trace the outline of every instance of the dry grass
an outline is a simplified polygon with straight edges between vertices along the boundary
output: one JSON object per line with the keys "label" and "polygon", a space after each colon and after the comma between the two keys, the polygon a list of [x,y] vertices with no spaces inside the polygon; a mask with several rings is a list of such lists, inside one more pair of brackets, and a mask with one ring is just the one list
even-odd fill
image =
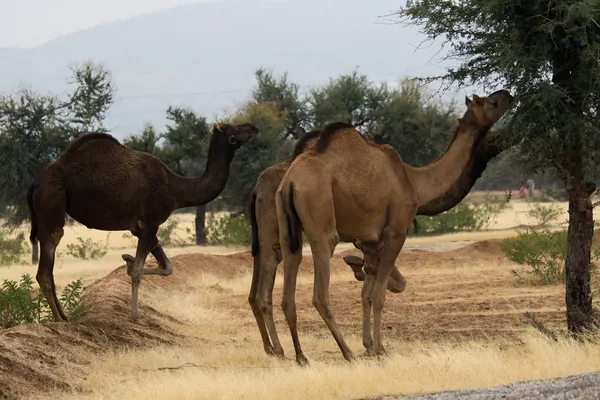
{"label": "dry grass", "polygon": [[[295,366],[292,343],[280,307],[282,272],[278,276],[274,295],[276,324],[288,359],[278,360],[265,356],[254,318],[247,303],[252,261],[248,252],[228,255],[184,254],[188,252],[233,252],[233,248],[198,248],[166,249],[174,264],[174,274],[168,278],[145,276],[139,293],[143,321],[136,325],[129,320],[130,281],[121,267],[86,289],[84,300],[88,312],[81,324],[51,324],[47,326],[23,326],[0,333],[0,398],[6,386],[19,395],[33,398],[82,399],[199,399],[281,399],[357,398],[390,394],[405,394],[486,386],[522,380],[555,377],[600,370],[600,344],[580,343],[564,339],[556,343],[537,333],[523,319],[524,312],[532,312],[544,324],[554,330],[565,326],[564,287],[517,283],[509,271],[514,267],[502,255],[495,240],[482,239],[512,235],[512,231],[501,228],[486,233],[449,235],[441,238],[410,238],[408,244],[432,244],[438,241],[479,240],[463,248],[433,252],[420,250],[404,251],[396,262],[409,282],[405,293],[387,295],[384,319],[384,340],[390,356],[380,361],[362,358],[352,365],[345,362],[325,325],[311,304],[313,275],[310,257],[305,257],[299,275],[297,297],[300,339],[311,366],[303,369]],[[332,262],[331,304],[343,334],[358,356],[362,353],[361,337],[360,286],[341,259],[344,254],[359,254],[350,246],[338,246],[353,249],[335,255]],[[120,256],[124,249],[110,246],[109,255],[100,262],[65,259],[55,274],[64,283],[87,271],[89,281],[106,274],[122,263]],[[516,204],[499,219],[500,226],[508,226],[523,211]],[[0,279],[19,270],[32,268],[16,266],[0,270]]]}

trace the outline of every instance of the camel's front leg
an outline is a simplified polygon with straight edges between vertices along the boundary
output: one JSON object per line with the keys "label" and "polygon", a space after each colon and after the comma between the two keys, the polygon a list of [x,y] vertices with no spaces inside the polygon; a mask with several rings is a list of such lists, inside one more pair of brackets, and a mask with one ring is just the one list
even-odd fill
{"label": "camel's front leg", "polygon": [[152,232],[140,232],[136,253],[136,256],[131,266],[132,298],[131,296],[132,317],[135,322],[139,317],[139,297],[138,295],[140,282],[143,275],[145,261],[149,252],[153,238],[156,234],[156,229]]}
{"label": "camel's front leg", "polygon": [[[146,266],[143,270],[143,274],[156,274],[160,275],[167,276],[171,275],[173,270],[172,265],[155,235],[151,242],[151,253],[157,261],[160,267],[156,268],[148,268]],[[134,260],[133,256],[127,254],[123,254],[122,259],[126,262],[128,275],[131,276],[131,273]],[[139,238],[139,231],[132,231],[131,233],[135,236]]]}
{"label": "camel's front leg", "polygon": [[[406,287],[406,280],[398,268],[394,264],[388,283],[387,290],[393,293],[400,293],[404,291]],[[366,276],[365,272],[362,270],[363,264],[363,259],[357,256],[350,255],[343,257],[344,262],[350,266],[353,271],[356,280],[360,281],[364,281]]]}
{"label": "camel's front leg", "polygon": [[406,239],[405,230],[401,230],[402,233],[392,234],[385,235],[386,239],[384,246],[379,253],[379,265],[377,271],[377,276],[374,284],[372,296],[374,317],[373,322],[374,327],[373,338],[373,351],[378,355],[385,354],[385,349],[382,342],[382,311],[385,303],[386,289],[387,284],[396,259]]}

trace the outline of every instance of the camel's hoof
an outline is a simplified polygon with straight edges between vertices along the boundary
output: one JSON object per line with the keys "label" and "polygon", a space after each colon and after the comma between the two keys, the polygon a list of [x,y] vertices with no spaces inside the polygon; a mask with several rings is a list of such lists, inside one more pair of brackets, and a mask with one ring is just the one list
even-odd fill
{"label": "camel's hoof", "polygon": [[352,267],[354,266],[358,267],[362,267],[363,265],[363,259],[357,256],[349,255],[351,256],[347,256],[343,257],[344,262],[350,266]]}
{"label": "camel's hoof", "polygon": [[298,365],[302,367],[306,367],[309,366],[309,362],[308,359],[303,355],[305,354],[301,354],[296,357],[296,361]]}
{"label": "camel's hoof", "polygon": [[351,363],[356,360],[356,358],[353,353],[347,353],[349,354],[344,354],[344,359],[349,362]]}

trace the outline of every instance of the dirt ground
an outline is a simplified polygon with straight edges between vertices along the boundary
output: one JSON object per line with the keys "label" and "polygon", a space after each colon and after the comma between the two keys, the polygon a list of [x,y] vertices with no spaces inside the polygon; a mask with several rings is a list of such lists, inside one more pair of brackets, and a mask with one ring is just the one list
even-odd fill
{"label": "dirt ground", "polygon": [[[534,332],[524,316],[528,311],[549,328],[560,330],[565,326],[564,286],[543,286],[516,280],[510,271],[516,267],[506,260],[498,247],[498,239],[477,240],[456,234],[453,244],[442,238],[411,240],[396,262],[409,283],[403,294],[387,294],[384,316],[384,341],[390,357],[382,361],[361,359],[352,365],[345,362],[324,322],[312,305],[313,276],[311,256],[303,257],[297,289],[298,325],[303,348],[312,365],[308,368],[297,368],[288,330],[280,308],[282,273],[280,264],[274,296],[276,325],[288,359],[278,360],[266,356],[247,300],[253,260],[247,251],[232,254],[180,253],[166,249],[175,267],[171,277],[144,276],[140,292],[141,322],[130,321],[130,281],[122,265],[106,275],[104,271],[120,266],[117,253],[110,255],[112,262],[94,270],[102,278],[89,277],[83,300],[86,311],[81,322],[23,326],[0,331],[0,398],[110,399],[115,398],[205,399],[224,398],[358,398],[389,394],[408,395],[443,390],[476,388],[527,379],[549,378],[600,370],[600,346],[593,343],[552,343]],[[341,257],[359,253],[342,245],[332,261],[331,304],[341,331],[357,355],[362,354],[360,286]],[[58,273],[64,283],[81,269],[66,265]],[[230,253],[237,249],[220,249]]]}

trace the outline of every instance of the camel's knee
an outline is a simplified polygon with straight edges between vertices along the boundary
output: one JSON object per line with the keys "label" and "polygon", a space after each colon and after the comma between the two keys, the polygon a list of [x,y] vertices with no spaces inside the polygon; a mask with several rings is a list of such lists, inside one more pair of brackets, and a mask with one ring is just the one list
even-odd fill
{"label": "camel's knee", "polygon": [[390,292],[395,293],[400,293],[404,291],[406,287],[406,280],[401,274],[399,278],[394,277],[390,277],[388,281],[388,288]]}
{"label": "camel's knee", "polygon": [[55,229],[54,229],[50,236],[52,243],[56,248],[59,244],[61,240],[64,235],[64,229],[62,228],[57,228]]}

